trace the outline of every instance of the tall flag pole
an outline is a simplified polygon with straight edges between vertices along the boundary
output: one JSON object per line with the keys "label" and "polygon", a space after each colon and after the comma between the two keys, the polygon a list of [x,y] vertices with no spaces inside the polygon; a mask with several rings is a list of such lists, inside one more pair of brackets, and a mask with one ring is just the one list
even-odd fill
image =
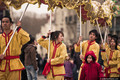
{"label": "tall flag pole", "polygon": [[[80,6],[80,36],[82,36],[82,28],[81,25],[82,27],[81,18],[82,18],[81,13],[81,4]],[[82,56],[82,41],[80,41],[80,52]]]}
{"label": "tall flag pole", "polygon": [[[50,11],[50,23],[49,32],[51,32],[51,29],[52,25],[51,27],[52,23],[52,11]],[[48,58],[49,60],[50,50],[50,42],[51,34],[49,34],[49,40],[48,53]]]}

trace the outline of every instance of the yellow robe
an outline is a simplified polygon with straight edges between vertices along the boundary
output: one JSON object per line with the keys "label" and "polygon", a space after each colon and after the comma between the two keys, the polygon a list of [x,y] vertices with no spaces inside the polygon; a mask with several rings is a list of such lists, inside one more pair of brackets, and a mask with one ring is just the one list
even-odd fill
{"label": "yellow robe", "polygon": [[[30,40],[29,36],[30,35],[21,28],[18,28],[20,29],[16,32],[15,33],[11,42],[5,54],[5,57],[12,56],[19,56],[21,53],[21,49],[22,45],[23,45],[29,41]],[[12,71],[17,71],[25,69],[24,68],[24,67],[19,58],[15,58],[17,59],[11,59],[9,60],[3,59],[0,65],[0,71],[5,72],[7,64],[8,64],[10,73]],[[6,47],[6,45],[8,42],[10,38],[13,33],[12,29],[11,32],[7,35],[4,33],[0,34],[0,53],[1,55],[4,51]]]}
{"label": "yellow robe", "polygon": [[[88,41],[83,41],[82,44],[82,55],[85,57],[86,52],[89,51],[93,51],[95,54],[97,58],[97,62],[98,61],[99,55],[99,49],[100,51],[99,43],[98,45],[95,41],[91,42],[91,45],[90,45],[88,50],[88,45],[89,41],[87,40]],[[80,45],[75,45],[75,52],[80,52]],[[84,61],[83,59],[82,61]]]}
{"label": "yellow robe", "polygon": [[[50,60],[52,75],[55,76],[63,76],[65,74],[64,63],[65,58],[67,55],[66,45],[63,43],[56,44],[55,41],[50,41],[50,54],[49,59],[51,59],[51,62]],[[38,42],[40,45],[48,50],[48,45],[49,41],[44,39],[45,38],[40,38],[38,41]]]}
{"label": "yellow robe", "polygon": [[[82,44],[82,55],[85,57],[86,52],[89,51],[93,51],[95,54],[97,58],[96,62],[97,60],[98,62],[99,54],[99,49],[100,51],[99,43],[98,45],[95,41],[91,42],[91,44],[88,39],[87,41],[83,41]],[[80,52],[80,45],[75,45],[75,52]],[[80,80],[80,78],[82,67],[84,64],[82,62],[79,73],[78,80]],[[84,60],[81,61],[84,62]],[[90,43],[90,45],[88,44]]]}
{"label": "yellow robe", "polygon": [[117,46],[117,49],[120,50],[120,46]]}
{"label": "yellow robe", "polygon": [[[110,68],[108,70],[108,74],[110,74],[109,78],[110,77],[119,77],[120,72],[117,70],[120,69],[120,51],[118,50],[113,50],[112,53],[110,48],[106,48],[106,51],[102,52],[101,53],[102,58],[104,61],[104,63],[103,63],[105,67],[106,68]],[[113,76],[110,75],[113,74],[117,74]],[[108,63],[107,61],[108,58]]]}

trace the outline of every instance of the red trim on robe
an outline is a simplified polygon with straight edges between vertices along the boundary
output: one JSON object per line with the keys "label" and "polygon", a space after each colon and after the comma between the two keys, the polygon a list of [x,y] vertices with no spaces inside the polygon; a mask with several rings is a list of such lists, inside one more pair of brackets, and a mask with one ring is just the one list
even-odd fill
{"label": "red trim on robe", "polygon": [[[9,70],[10,72],[15,71],[20,71],[25,69],[26,68],[23,68],[19,69]],[[10,66],[9,65],[9,67],[10,67]]]}
{"label": "red trim on robe", "polygon": [[86,54],[88,52],[91,45],[94,44],[95,41],[91,41],[91,43],[88,39],[88,45],[86,50]]}
{"label": "red trim on robe", "polygon": [[[52,69],[52,73],[54,77],[53,66],[63,66],[64,64],[51,65],[51,58],[49,63],[46,63],[45,67],[42,73],[42,74],[46,76],[50,71],[50,67]],[[54,50],[53,51],[52,60],[55,56],[57,48],[63,43],[61,43],[56,44],[56,43],[54,40],[53,42]]]}
{"label": "red trim on robe", "polygon": [[[7,46],[7,42],[8,44],[6,33],[5,35],[4,31],[2,35],[5,39],[6,46]],[[6,71],[7,63],[7,59],[6,62],[5,69],[3,70],[0,69],[0,71],[5,72]],[[8,56],[7,50],[8,50],[7,48],[6,53],[5,55]]]}
{"label": "red trim on robe", "polygon": [[[52,58],[52,60],[55,56],[56,51],[57,49],[57,45],[55,43],[54,48]],[[54,43],[54,42],[53,41],[53,43]]]}
{"label": "red trim on robe", "polygon": [[63,43],[61,43],[56,44],[56,43],[54,40],[53,42],[54,50],[53,51],[52,60],[55,56],[57,48]]}
{"label": "red trim on robe", "polygon": [[21,72],[19,70],[19,80],[21,80]]}
{"label": "red trim on robe", "polygon": [[18,56],[7,56],[3,58],[6,60],[14,59],[18,58],[21,58]]}
{"label": "red trim on robe", "polygon": [[21,29],[21,26],[17,31],[18,33]]}
{"label": "red trim on robe", "polygon": [[120,74],[120,73],[114,72],[110,72],[109,74],[113,73]]}
{"label": "red trim on robe", "polygon": [[103,52],[107,52],[105,51],[100,51]]}
{"label": "red trim on robe", "polygon": [[110,54],[109,59],[110,61],[112,59],[113,53],[115,51],[110,50]]}
{"label": "red trim on robe", "polygon": [[109,77],[108,69],[109,71],[110,67],[107,68],[106,66],[104,70],[105,70],[105,77]]}
{"label": "red trim on robe", "polygon": [[53,66],[63,66],[65,64],[58,64],[56,65],[50,65]]}
{"label": "red trim on robe", "polygon": [[[20,71],[26,69],[24,68],[11,70],[10,67],[10,59],[9,59],[7,60],[6,61],[5,69],[4,70],[0,70],[0,71],[5,72],[6,71],[7,63],[8,63],[9,70],[10,72],[13,71]],[[6,47],[8,43],[11,35],[13,34],[13,33],[12,29],[8,34],[8,35],[7,37],[6,33],[3,32],[2,36],[5,37]],[[10,50],[9,45],[7,50],[6,51],[6,55],[5,53],[6,57],[8,57],[10,56]],[[19,31],[21,29],[20,27]],[[8,39],[7,40],[7,38],[8,38]],[[9,60],[9,61],[8,62],[8,60]]]}
{"label": "red trim on robe", "polygon": [[53,67],[51,67],[53,76],[64,76],[66,74],[60,74],[54,75]]}
{"label": "red trim on robe", "polygon": [[5,35],[6,34],[2,33],[2,36],[5,37]]}
{"label": "red trim on robe", "polygon": [[64,76],[66,74],[58,74],[56,75],[52,75],[55,76]]}

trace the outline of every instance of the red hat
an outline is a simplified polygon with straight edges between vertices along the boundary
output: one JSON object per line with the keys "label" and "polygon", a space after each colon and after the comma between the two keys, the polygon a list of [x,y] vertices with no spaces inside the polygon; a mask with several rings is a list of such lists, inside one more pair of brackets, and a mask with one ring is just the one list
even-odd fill
{"label": "red hat", "polygon": [[96,56],[94,52],[92,51],[88,51],[85,55],[85,61],[88,55],[90,55],[94,57],[96,62]]}

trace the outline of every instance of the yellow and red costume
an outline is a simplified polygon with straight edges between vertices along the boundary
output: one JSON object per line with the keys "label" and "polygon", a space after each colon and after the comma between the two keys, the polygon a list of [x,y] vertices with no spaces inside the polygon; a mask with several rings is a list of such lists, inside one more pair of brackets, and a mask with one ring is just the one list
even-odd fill
{"label": "yellow and red costume", "polygon": [[[87,41],[83,41],[81,44],[82,48],[82,55],[85,57],[86,52],[91,51],[93,51],[95,54],[97,58],[97,62],[98,61],[99,55],[99,49],[100,51],[99,43],[98,45],[95,41],[91,41],[91,43],[88,39]],[[78,80],[80,79],[81,71],[83,66],[85,62],[83,58],[82,63],[82,64],[80,68]],[[80,45],[75,44],[77,45],[75,45],[75,50],[76,52],[80,52]]]}
{"label": "yellow and red costume", "polygon": [[[105,48],[110,48],[110,46],[107,42],[105,45]],[[120,50],[120,46],[118,44],[117,49]]]}
{"label": "yellow and red costume", "polygon": [[104,60],[104,64],[105,68],[106,77],[120,77],[120,51],[118,50],[111,50],[111,48],[106,48],[106,50],[101,52],[102,58]]}
{"label": "yellow and red costume", "polygon": [[120,50],[120,46],[118,44],[117,49]]}
{"label": "yellow and red costume", "polygon": [[[67,55],[66,45],[65,44],[61,42],[61,43],[56,44],[56,42],[51,40],[50,43],[50,55],[49,53],[50,57],[49,55],[50,63],[50,71],[47,75],[47,80],[64,80],[65,71],[64,66],[64,62],[65,58]],[[46,39],[42,37],[42,38],[39,39],[38,42],[40,45],[48,50],[48,47],[49,43],[48,45],[49,41],[48,40],[44,40]]]}
{"label": "yellow and red costume", "polygon": [[[4,59],[1,61],[0,66],[0,80],[20,80],[21,76],[21,70],[25,69],[19,58],[19,56],[21,53],[21,49],[22,45],[23,45],[29,41],[30,40],[29,35],[28,33],[24,31],[21,27],[18,27],[17,32],[15,32],[15,33],[7,50],[6,51]],[[12,36],[13,32],[12,29],[8,35],[3,32],[4,33],[0,34],[0,54],[1,54],[3,53],[5,49],[7,44],[8,44],[9,41],[11,36]]]}

